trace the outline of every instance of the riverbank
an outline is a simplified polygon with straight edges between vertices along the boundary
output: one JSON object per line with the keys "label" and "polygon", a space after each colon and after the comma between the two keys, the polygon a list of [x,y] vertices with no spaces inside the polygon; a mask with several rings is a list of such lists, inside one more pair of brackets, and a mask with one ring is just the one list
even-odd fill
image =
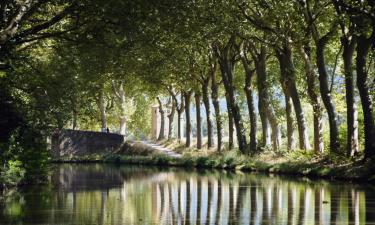
{"label": "riverbank", "polygon": [[[97,162],[123,164],[130,164],[168,166],[192,168],[192,167],[201,168],[236,170],[277,174],[284,174],[304,176],[318,178],[345,180],[352,181],[375,182],[375,163],[371,161],[349,160],[343,160],[342,158],[326,156],[315,156],[305,151],[279,152],[266,151],[250,156],[244,156],[235,150],[218,153],[213,150],[206,150],[186,149],[175,144],[172,150],[181,153],[182,157],[171,157],[152,150],[151,148],[138,144],[113,153],[105,155],[95,155],[65,158],[53,161],[57,163],[84,163]],[[160,143],[164,146],[171,147],[170,143]]]}

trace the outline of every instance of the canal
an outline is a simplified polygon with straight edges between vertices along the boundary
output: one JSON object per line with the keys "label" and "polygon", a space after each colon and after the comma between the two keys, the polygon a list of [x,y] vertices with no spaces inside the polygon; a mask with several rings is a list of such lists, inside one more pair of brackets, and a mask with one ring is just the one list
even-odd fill
{"label": "canal", "polygon": [[101,164],[60,164],[55,166],[50,183],[45,185],[31,186],[8,192],[4,198],[0,200],[0,224],[70,224],[82,225],[97,224],[101,225],[118,224],[300,224],[308,225],[322,224],[335,224],[339,225],[352,224],[375,224],[375,186],[345,182],[332,182],[325,180],[312,180],[305,178],[281,176],[274,176],[252,173],[231,172],[212,170],[189,170],[178,168],[163,168]]}

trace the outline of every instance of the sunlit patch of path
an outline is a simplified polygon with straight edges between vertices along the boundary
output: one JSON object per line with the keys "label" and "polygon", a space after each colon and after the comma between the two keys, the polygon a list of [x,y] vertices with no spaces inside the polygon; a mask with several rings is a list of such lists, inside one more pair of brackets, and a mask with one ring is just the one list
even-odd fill
{"label": "sunlit patch of path", "polygon": [[172,150],[155,143],[147,141],[141,141],[139,142],[159,152],[168,156],[178,158],[182,157],[182,155],[173,151]]}

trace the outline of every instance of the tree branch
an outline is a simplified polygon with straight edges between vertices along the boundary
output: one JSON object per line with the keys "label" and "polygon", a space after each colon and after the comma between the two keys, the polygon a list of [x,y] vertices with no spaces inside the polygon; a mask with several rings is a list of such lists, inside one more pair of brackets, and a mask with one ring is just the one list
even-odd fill
{"label": "tree branch", "polygon": [[21,32],[17,35],[14,36],[14,39],[21,39],[29,35],[35,34],[43,30],[47,29],[55,24],[59,22],[67,16],[76,6],[76,4],[74,4],[67,7],[59,13],[51,18],[51,19],[41,24],[37,25],[34,26]]}
{"label": "tree branch", "polygon": [[23,2],[18,2],[19,6],[18,10],[16,14],[11,20],[7,27],[0,32],[0,44],[4,44],[5,43],[13,37],[14,37],[17,32],[19,28],[20,23],[23,17],[27,12],[30,9],[32,1],[30,0],[26,0]]}

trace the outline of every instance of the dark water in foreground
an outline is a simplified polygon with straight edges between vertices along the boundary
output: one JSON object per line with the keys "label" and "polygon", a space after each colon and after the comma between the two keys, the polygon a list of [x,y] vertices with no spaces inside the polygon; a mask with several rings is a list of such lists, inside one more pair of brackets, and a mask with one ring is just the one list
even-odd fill
{"label": "dark water in foreground", "polygon": [[88,165],[70,164],[57,165],[51,185],[35,187],[31,187],[11,193],[0,202],[0,224],[107,224],[291,224],[335,224],[339,225],[352,224],[375,224],[375,186],[357,185],[342,183],[332,183],[325,181],[314,181],[299,178],[273,177],[257,174],[231,173],[219,171],[190,171],[179,169],[160,169],[145,167],[120,166],[92,164]]}

